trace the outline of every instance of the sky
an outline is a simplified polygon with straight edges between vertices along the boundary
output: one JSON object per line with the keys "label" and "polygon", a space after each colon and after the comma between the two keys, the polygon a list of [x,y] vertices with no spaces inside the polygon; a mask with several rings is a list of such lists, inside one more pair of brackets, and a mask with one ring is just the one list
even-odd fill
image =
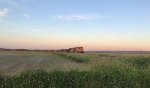
{"label": "sky", "polygon": [[79,46],[83,46],[85,50],[115,50],[127,51],[134,50],[150,51],[150,0],[0,0],[0,48],[15,48],[20,49],[18,48],[31,49],[56,49],[69,48]]}

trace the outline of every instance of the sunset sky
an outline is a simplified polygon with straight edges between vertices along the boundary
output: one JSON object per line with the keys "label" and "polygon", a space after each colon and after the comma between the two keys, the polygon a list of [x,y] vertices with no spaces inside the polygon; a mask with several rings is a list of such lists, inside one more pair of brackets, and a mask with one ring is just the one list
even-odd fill
{"label": "sunset sky", "polygon": [[69,48],[79,46],[83,46],[85,50],[143,50],[150,51],[150,0],[0,0],[0,48],[14,48],[37,49],[54,49]]}

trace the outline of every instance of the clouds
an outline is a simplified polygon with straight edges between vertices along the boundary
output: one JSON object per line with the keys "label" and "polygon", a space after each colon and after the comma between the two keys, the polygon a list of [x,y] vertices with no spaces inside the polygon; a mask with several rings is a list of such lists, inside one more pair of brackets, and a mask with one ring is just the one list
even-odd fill
{"label": "clouds", "polygon": [[17,3],[16,5],[16,0],[0,0],[1,3],[7,4],[14,7],[18,7]]}
{"label": "clouds", "polygon": [[[23,13],[27,13],[29,12],[25,9],[27,8],[26,5],[27,7],[27,2],[31,1],[33,0],[18,0],[20,1],[16,0],[0,0],[0,3],[4,4],[3,5],[3,7],[0,7],[0,9],[3,8],[8,8],[11,9],[11,13],[12,11],[20,14],[21,15]],[[32,17],[28,14],[24,14],[23,16],[27,18]],[[5,12],[7,12],[6,9],[5,10]],[[7,10],[8,10],[9,9],[7,9]],[[2,11],[1,10],[1,12],[2,12]]]}
{"label": "clouds", "polygon": [[35,29],[31,31],[35,32],[40,32],[42,30],[37,29]]}
{"label": "clouds", "polygon": [[22,0],[22,2],[28,2],[33,0]]}
{"label": "clouds", "polygon": [[61,15],[54,17],[59,20],[72,21],[85,21],[96,20],[105,18],[105,16],[102,16],[98,14],[77,14],[73,15]]}
{"label": "clouds", "polygon": [[[7,10],[9,9],[6,9],[7,7],[8,8],[10,9],[11,7],[11,11],[12,13],[20,13],[18,14],[22,15],[22,13],[28,13],[28,11],[26,9],[27,2],[31,1],[33,0],[18,0],[20,1],[16,0],[0,0],[0,4],[1,2],[3,4],[3,8],[5,9],[3,9],[0,8],[0,16],[3,17],[1,16],[5,16],[9,13],[8,12],[10,12],[10,11]],[[23,16],[27,18],[28,18],[32,17],[28,14],[24,14]]]}
{"label": "clouds", "polygon": [[0,17],[3,17],[8,15],[9,11],[7,8],[3,8],[5,9],[0,9]]}
{"label": "clouds", "polygon": [[15,1],[13,0],[0,0],[2,2],[11,1]]}
{"label": "clouds", "polygon": [[23,14],[24,17],[29,18],[32,16],[28,14]]}

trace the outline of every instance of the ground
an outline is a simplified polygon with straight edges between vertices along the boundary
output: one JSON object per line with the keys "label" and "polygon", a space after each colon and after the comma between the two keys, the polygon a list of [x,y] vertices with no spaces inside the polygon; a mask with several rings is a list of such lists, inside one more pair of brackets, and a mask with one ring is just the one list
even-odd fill
{"label": "ground", "polygon": [[55,53],[33,52],[28,52],[22,51],[24,52],[14,51],[0,51],[0,88],[150,88],[150,53],[148,52],[87,52],[83,54],[69,53]]}
{"label": "ground", "polygon": [[0,71],[2,74],[13,75],[14,75],[23,71],[30,69],[42,69],[47,71],[58,70],[68,70],[73,69],[71,70],[80,69],[84,69],[86,64],[80,63],[75,62],[71,60],[69,60],[65,58],[51,53],[37,52],[28,52],[6,51],[0,51]]}

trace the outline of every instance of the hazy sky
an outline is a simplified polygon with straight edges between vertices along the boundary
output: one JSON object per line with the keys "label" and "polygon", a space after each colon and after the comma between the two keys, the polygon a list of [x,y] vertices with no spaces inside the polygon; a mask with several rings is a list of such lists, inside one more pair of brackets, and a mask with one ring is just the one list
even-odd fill
{"label": "hazy sky", "polygon": [[76,46],[83,46],[87,50],[150,50],[150,0],[0,0],[0,47],[5,48],[16,48],[39,49],[51,49],[68,48]]}

